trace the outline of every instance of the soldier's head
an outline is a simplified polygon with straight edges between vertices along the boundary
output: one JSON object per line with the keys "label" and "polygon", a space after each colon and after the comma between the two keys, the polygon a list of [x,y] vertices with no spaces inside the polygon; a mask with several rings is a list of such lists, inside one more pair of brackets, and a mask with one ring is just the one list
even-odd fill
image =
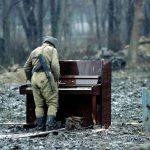
{"label": "soldier's head", "polygon": [[43,43],[48,43],[52,45],[56,48],[58,48],[58,40],[55,38],[51,36],[47,36],[43,38]]}

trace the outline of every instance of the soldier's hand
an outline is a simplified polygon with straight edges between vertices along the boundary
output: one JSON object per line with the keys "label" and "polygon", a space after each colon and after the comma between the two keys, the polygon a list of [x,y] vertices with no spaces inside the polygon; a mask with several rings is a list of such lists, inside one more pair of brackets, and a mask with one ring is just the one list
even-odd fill
{"label": "soldier's hand", "polygon": [[28,79],[26,82],[27,84],[31,84],[31,83]]}
{"label": "soldier's hand", "polygon": [[31,82],[28,80],[26,80],[26,83],[27,87],[31,87]]}

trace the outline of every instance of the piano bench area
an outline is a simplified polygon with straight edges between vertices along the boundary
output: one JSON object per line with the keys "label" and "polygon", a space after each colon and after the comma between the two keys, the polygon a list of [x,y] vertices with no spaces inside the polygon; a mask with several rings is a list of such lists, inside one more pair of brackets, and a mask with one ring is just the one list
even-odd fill
{"label": "piano bench area", "polygon": [[[61,77],[60,75],[59,92],[59,106],[57,116],[57,120],[64,124],[66,119],[70,117],[78,117],[82,118],[82,126],[87,127],[93,125],[98,125],[104,128],[108,128],[111,124],[111,62],[107,60],[101,59],[103,60],[63,60],[59,61],[60,65],[60,71]],[[26,84],[19,87],[20,94],[26,95],[26,125],[33,125],[36,119],[35,114],[35,106],[32,91],[31,85]],[[45,115],[47,110],[45,105]]]}

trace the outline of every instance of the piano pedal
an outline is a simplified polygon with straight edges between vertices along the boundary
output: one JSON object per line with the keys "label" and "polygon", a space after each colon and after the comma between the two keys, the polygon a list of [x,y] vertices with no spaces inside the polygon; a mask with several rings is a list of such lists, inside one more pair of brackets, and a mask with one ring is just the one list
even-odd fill
{"label": "piano pedal", "polygon": [[97,122],[96,123],[96,118],[94,114],[92,114],[93,125],[95,126]]}
{"label": "piano pedal", "polygon": [[93,119],[93,125],[96,125],[96,121],[97,120]]}

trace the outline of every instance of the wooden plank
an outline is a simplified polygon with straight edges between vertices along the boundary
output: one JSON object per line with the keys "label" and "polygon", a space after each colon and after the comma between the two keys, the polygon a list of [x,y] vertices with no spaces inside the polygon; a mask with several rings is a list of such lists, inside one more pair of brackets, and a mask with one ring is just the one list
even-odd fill
{"label": "wooden plank", "polygon": [[0,125],[26,125],[26,123],[22,123],[16,122],[17,123],[13,122],[7,122],[5,123],[0,123]]}
{"label": "wooden plank", "polygon": [[66,128],[62,128],[60,129],[54,130],[42,132],[27,133],[17,134],[2,134],[0,135],[0,139],[5,139],[3,138],[7,139],[5,138],[9,139],[24,138],[31,137],[29,138],[42,137],[49,135],[47,134],[51,133],[58,134],[59,131],[64,131],[65,129]]}

